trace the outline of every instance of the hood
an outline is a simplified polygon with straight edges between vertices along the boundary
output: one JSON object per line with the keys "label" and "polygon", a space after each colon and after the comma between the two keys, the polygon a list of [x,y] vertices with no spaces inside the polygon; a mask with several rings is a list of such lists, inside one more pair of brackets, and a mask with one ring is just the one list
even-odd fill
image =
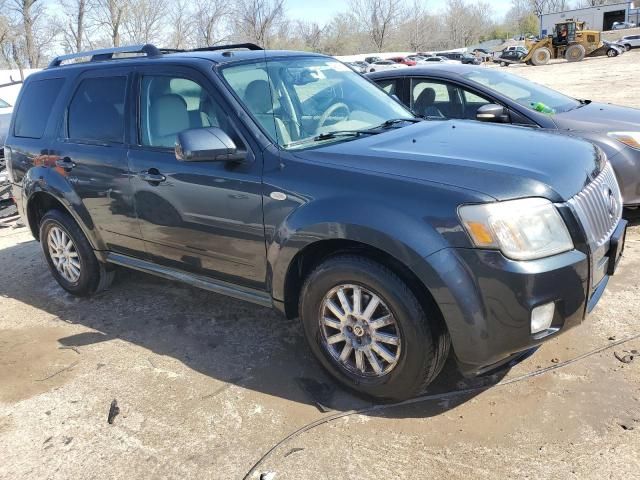
{"label": "hood", "polygon": [[470,121],[425,121],[395,129],[380,134],[295,153],[310,160],[342,166],[443,184],[475,191],[502,200],[532,196],[545,197],[555,202],[566,201],[580,191],[601,168],[602,157],[599,149],[588,142],[552,133],[544,133],[523,127],[502,126]]}
{"label": "hood", "polygon": [[554,115],[553,120],[560,129],[564,129],[580,131],[605,132],[614,131],[636,131],[640,130],[640,110],[632,108],[593,102],[567,112]]}

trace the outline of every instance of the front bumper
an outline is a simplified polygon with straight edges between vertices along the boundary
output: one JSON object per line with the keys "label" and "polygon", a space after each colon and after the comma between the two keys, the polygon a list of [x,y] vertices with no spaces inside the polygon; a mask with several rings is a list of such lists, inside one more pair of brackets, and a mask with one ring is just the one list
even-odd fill
{"label": "front bumper", "polygon": [[[428,262],[438,273],[441,283],[431,290],[442,313],[451,337],[453,349],[461,371],[466,375],[477,375],[500,365],[581,323],[587,313],[593,309],[606,288],[610,271],[594,286],[590,285],[590,257],[577,249],[547,258],[531,261],[513,261],[503,256],[499,251],[458,248],[443,249],[428,257]],[[531,333],[531,309],[554,301],[555,311],[551,326],[548,330],[535,334]],[[607,261],[618,263],[621,246],[614,254],[616,258],[612,260],[607,257]],[[622,234],[626,224],[621,220]]]}

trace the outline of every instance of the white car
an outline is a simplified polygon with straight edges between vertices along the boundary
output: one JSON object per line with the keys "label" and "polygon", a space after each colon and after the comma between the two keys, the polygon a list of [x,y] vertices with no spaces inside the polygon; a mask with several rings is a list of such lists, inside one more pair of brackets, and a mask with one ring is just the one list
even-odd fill
{"label": "white car", "polygon": [[633,48],[637,48],[640,47],[640,35],[631,35],[623,37],[621,39],[616,42],[616,43],[624,45],[625,49],[628,51]]}
{"label": "white car", "polygon": [[382,71],[396,69],[405,67],[405,65],[397,63],[393,61],[387,60],[381,60],[373,63],[368,66],[368,72]]}
{"label": "white car", "polygon": [[13,109],[13,106],[8,102],[1,98],[0,99],[0,115],[4,114],[8,114],[12,113]]}
{"label": "white car", "polygon": [[636,27],[636,24],[632,22],[614,22],[612,26],[612,30],[618,30],[623,29],[632,28]]}
{"label": "white car", "polygon": [[455,64],[459,64],[460,62],[459,61],[451,60],[447,58],[439,56],[433,56],[425,58],[425,63],[431,64],[434,63],[442,63]]}

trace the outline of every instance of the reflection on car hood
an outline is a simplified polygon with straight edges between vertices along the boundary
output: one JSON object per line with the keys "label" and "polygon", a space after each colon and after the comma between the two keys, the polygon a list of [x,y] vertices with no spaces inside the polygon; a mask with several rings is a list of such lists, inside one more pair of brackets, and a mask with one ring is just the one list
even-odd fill
{"label": "reflection on car hood", "polygon": [[552,133],[542,133],[528,128],[485,124],[472,121],[425,121],[413,125],[387,131],[380,134],[295,153],[310,160],[393,175],[399,175],[418,180],[446,184],[483,193],[499,200],[533,196],[545,197],[553,201],[565,201],[580,191],[601,168],[601,154],[597,148],[584,141]]}
{"label": "reflection on car hood", "polygon": [[632,108],[592,102],[579,108],[562,113],[553,116],[553,120],[560,129],[565,129],[581,131],[596,131],[600,132],[617,131],[636,131],[640,130],[640,110]]}

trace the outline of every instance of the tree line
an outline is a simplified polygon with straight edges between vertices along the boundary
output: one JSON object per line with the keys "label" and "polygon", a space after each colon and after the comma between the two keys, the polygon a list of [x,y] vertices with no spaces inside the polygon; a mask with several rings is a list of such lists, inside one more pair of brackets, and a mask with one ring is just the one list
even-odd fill
{"label": "tree line", "polygon": [[311,20],[290,18],[285,0],[0,0],[0,68],[42,68],[53,55],[91,49],[142,43],[152,43],[167,48],[184,49],[238,42],[253,42],[265,47],[317,51],[333,55],[367,52],[440,50],[467,46],[492,38],[504,39],[515,35],[538,34],[538,14],[579,6],[614,3],[615,0],[514,0],[508,12],[494,12],[488,0],[449,0],[442,10],[431,8],[429,0],[350,0],[324,24]]}

